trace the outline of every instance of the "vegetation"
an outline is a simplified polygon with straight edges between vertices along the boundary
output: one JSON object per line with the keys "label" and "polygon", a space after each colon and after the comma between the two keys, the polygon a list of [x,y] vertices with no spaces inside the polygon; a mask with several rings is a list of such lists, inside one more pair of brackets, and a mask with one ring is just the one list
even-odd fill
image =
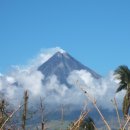
{"label": "vegetation", "polygon": [[81,130],[95,130],[95,124],[92,118],[90,117],[86,118],[85,118],[81,124],[80,129]]}
{"label": "vegetation", "polygon": [[[7,112],[6,109],[7,106],[4,99],[3,101],[1,98],[0,105],[0,130],[28,130],[27,123],[28,104],[29,97],[28,92],[29,91],[25,91],[24,96],[24,100],[23,104],[18,107],[17,109],[10,113]],[[122,111],[125,118],[125,121],[123,122],[120,117],[119,115],[117,101],[116,103],[116,98],[114,98],[113,103],[115,107],[116,112],[118,121],[119,122],[119,126],[117,130],[124,130],[128,129],[129,130],[128,125],[130,121],[129,111],[130,105],[130,71],[128,67],[123,65],[121,66],[120,66],[115,70],[115,74],[117,79],[120,80],[119,85],[116,92],[118,92],[124,89],[125,91],[126,89],[126,94],[125,94],[122,106]],[[96,124],[92,118],[90,117],[88,117],[88,113],[92,110],[84,110],[86,111],[82,111],[78,119],[74,121],[70,124],[66,130],[97,130],[96,125]],[[79,85],[79,87],[81,90],[93,105],[94,107],[97,111],[101,118],[103,123],[104,123],[105,127],[103,130],[112,130],[112,129],[100,110],[98,106],[97,107],[96,99],[85,90]],[[40,100],[40,111],[41,121],[37,127],[33,128],[31,126],[30,130],[47,130],[48,128],[46,123],[45,114],[45,110],[44,101],[41,97]],[[11,124],[12,123],[8,124],[9,122],[18,111],[20,112],[20,109],[23,108],[22,115],[21,113],[22,118],[21,123],[23,125],[19,125],[15,127],[11,128]],[[58,130],[64,130],[63,126],[64,120],[63,121],[64,114],[64,110],[62,106],[61,113],[61,124],[59,124],[59,126]]]}
{"label": "vegetation", "polygon": [[7,115],[5,111],[6,106],[5,101],[6,100],[1,100],[0,103],[0,128],[6,119],[7,117]]}
{"label": "vegetation", "polygon": [[124,65],[119,66],[115,71],[115,74],[117,79],[120,80],[119,85],[119,86],[116,92],[118,92],[124,89],[125,91],[126,89],[126,93],[124,97],[122,110],[123,112],[124,117],[127,117],[128,115],[130,104],[130,71],[128,67]]}

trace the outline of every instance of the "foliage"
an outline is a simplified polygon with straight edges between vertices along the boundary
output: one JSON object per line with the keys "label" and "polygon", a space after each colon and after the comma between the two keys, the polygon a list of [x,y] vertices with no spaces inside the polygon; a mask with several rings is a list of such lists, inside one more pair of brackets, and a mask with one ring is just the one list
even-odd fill
{"label": "foliage", "polygon": [[7,118],[8,116],[6,112],[6,105],[5,100],[1,100],[0,103],[0,127],[1,127],[3,123]]}
{"label": "foliage", "polygon": [[126,94],[123,101],[123,105],[122,109],[124,117],[126,117],[128,114],[129,109],[130,105],[130,71],[128,67],[124,65],[119,66],[115,71],[115,74],[117,79],[120,80],[119,85],[119,87],[118,87],[116,92],[118,92],[124,89],[126,90]]}
{"label": "foliage", "polygon": [[[94,124],[95,125],[93,119],[91,117],[88,117],[83,120],[81,123],[78,129],[78,126],[77,127],[74,127],[74,130],[95,130]],[[71,124],[69,126],[67,130],[69,130],[72,129],[73,130],[72,128],[73,128],[74,125],[75,125],[75,122],[71,122]],[[77,124],[77,125],[79,125]]]}
{"label": "foliage", "polygon": [[94,123],[93,119],[90,117],[89,117],[85,119],[84,120],[81,125],[80,128],[80,130],[95,130]]}

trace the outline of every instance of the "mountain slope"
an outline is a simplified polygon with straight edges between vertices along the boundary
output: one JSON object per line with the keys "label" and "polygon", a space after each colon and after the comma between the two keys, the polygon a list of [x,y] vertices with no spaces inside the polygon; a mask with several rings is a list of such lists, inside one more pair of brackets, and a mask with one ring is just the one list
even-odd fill
{"label": "mountain slope", "polygon": [[62,53],[60,52],[55,53],[48,61],[47,61],[40,66],[39,66],[38,70],[42,72],[44,74],[45,78],[45,81],[49,76],[54,75],[56,75],[58,80],[59,80],[60,83],[65,84],[69,86],[67,82],[67,77],[69,76],[70,72],[74,71],[75,70],[85,70],[89,72],[93,77],[97,79],[101,77],[101,76],[89,68],[85,66],[71,56],[67,53],[66,52]]}

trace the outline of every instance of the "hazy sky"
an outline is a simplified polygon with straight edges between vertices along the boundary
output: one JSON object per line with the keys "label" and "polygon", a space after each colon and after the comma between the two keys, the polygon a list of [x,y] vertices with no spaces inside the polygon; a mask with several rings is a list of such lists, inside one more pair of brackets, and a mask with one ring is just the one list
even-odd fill
{"label": "hazy sky", "polygon": [[37,55],[41,49],[50,48],[59,46],[65,50],[82,63],[87,66],[93,69],[100,74],[103,75],[107,74],[109,71],[113,70],[118,66],[122,64],[127,64],[130,68],[130,0],[0,0],[0,72],[4,73],[9,69],[11,65],[25,65],[29,60]]}

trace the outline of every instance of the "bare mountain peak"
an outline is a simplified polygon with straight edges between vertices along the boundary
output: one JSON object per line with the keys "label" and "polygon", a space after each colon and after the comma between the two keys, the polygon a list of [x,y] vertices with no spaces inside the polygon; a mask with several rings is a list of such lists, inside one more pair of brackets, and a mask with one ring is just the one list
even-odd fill
{"label": "bare mountain peak", "polygon": [[66,52],[65,51],[63,52],[57,51],[59,52],[57,52],[52,56],[55,57],[60,58],[64,58],[69,59],[70,57],[70,55]]}
{"label": "bare mountain peak", "polygon": [[60,48],[57,49],[59,50],[55,53],[62,53],[60,54],[65,53],[66,53],[66,51]]}
{"label": "bare mountain peak", "polygon": [[89,72],[93,77],[97,79],[100,78],[100,75],[99,75],[94,71],[87,67],[82,64],[74,58],[71,55],[64,51],[64,52],[59,51],[57,52],[47,61],[40,66],[39,66],[38,70],[42,72],[40,73],[43,73],[45,77],[45,80],[49,78],[47,77],[53,76],[51,75],[56,75],[60,83],[62,83],[68,85],[67,80],[68,77],[71,72],[75,70],[85,70]]}

